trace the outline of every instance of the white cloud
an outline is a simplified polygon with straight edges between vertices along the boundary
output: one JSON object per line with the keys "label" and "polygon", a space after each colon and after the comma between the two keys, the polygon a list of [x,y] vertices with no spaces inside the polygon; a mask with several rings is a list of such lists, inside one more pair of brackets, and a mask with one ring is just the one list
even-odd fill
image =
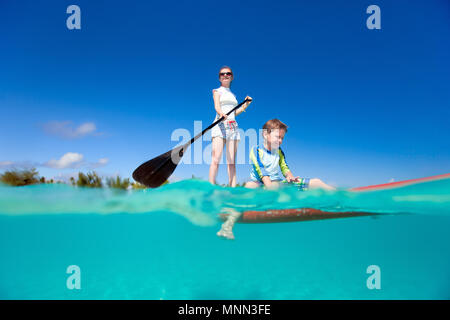
{"label": "white cloud", "polygon": [[392,183],[396,181],[394,180],[396,179],[392,178],[388,181],[388,183]]}
{"label": "white cloud", "polygon": [[57,175],[50,178],[46,178],[46,180],[49,180],[53,179],[54,181],[58,181],[66,183],[71,183],[70,178],[74,178],[76,180],[78,177],[78,172],[66,173],[59,172]]}
{"label": "white cloud", "polygon": [[25,169],[40,167],[45,167],[55,169],[66,169],[70,168],[74,169],[83,168],[90,170],[106,166],[109,162],[109,158],[101,158],[96,162],[90,162],[84,161],[84,157],[82,154],[73,152],[66,152],[61,158],[57,159],[52,159],[46,162],[42,163],[26,161],[0,161],[0,169],[6,169],[6,170],[22,168]]}
{"label": "white cloud", "polygon": [[71,121],[52,121],[47,123],[43,125],[44,130],[47,134],[54,135],[65,138],[70,139],[74,139],[83,137],[89,135],[100,135],[96,131],[97,129],[95,123],[89,122],[83,123],[77,127],[74,127]]}
{"label": "white cloud", "polygon": [[14,163],[11,161],[0,161],[0,168],[10,168]]}
{"label": "white cloud", "polygon": [[96,131],[96,127],[94,123],[84,123],[75,129],[75,136],[80,136],[87,135]]}
{"label": "white cloud", "polygon": [[29,169],[40,166],[39,165],[39,163],[28,161],[0,161],[0,169],[12,170],[19,169]]}
{"label": "white cloud", "polygon": [[105,166],[108,164],[109,160],[108,158],[102,158],[97,161],[98,162],[92,163],[88,166],[90,169],[94,169]]}
{"label": "white cloud", "polygon": [[104,165],[106,165],[109,161],[109,159],[107,158],[103,158],[99,159],[98,163]]}
{"label": "white cloud", "polygon": [[44,164],[44,166],[57,169],[74,168],[78,168],[81,164],[84,157],[82,154],[69,152],[65,154],[58,160],[54,160],[54,159],[50,160]]}

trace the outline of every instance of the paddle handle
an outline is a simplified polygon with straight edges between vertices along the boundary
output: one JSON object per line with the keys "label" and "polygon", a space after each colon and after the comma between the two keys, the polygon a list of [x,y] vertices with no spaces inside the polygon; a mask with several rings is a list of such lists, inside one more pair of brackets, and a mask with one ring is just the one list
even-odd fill
{"label": "paddle handle", "polygon": [[[190,140],[190,142],[186,143],[186,145],[190,145],[191,144],[206,132],[223,120],[225,120],[224,119],[223,115],[222,117],[210,125],[206,128],[200,133]],[[229,115],[240,107],[244,104],[249,101],[252,101],[249,99],[245,99],[244,101],[239,104],[226,114],[227,116]]]}

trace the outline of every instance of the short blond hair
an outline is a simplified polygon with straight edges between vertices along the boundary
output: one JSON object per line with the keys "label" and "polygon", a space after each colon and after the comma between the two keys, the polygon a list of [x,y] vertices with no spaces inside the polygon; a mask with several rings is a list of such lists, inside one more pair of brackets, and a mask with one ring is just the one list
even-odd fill
{"label": "short blond hair", "polygon": [[263,125],[263,130],[265,130],[270,134],[272,130],[277,129],[281,129],[286,131],[284,132],[287,132],[288,126],[282,122],[278,119],[272,119],[268,121]]}

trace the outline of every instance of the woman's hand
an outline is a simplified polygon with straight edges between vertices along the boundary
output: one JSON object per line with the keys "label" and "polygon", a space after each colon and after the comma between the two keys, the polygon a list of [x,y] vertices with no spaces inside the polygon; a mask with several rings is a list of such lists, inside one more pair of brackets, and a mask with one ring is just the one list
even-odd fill
{"label": "woman's hand", "polygon": [[245,100],[249,100],[247,102],[243,104],[241,108],[240,107],[236,114],[237,115],[238,115],[243,112],[245,112],[246,108],[251,104],[252,100],[253,99],[249,96],[246,96]]}
{"label": "woman's hand", "polygon": [[226,114],[222,113],[218,114],[221,116],[219,117],[224,117],[223,121],[224,120],[226,120],[228,116]]}
{"label": "woman's hand", "polygon": [[250,96],[246,96],[245,100],[249,100],[244,104],[245,109],[246,108],[252,103],[252,98]]}

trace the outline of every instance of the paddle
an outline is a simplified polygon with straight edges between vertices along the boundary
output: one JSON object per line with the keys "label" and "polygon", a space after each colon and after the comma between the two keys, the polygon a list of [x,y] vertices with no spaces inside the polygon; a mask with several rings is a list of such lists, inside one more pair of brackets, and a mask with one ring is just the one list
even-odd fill
{"label": "paddle", "polygon": [[[168,179],[175,169],[189,146],[206,132],[224,119],[224,117],[221,117],[185,144],[177,147],[142,164],[133,172],[132,176],[134,180],[148,187],[153,188],[159,187],[162,184]],[[251,100],[246,99],[226,114],[227,116],[240,107],[245,103]]]}

